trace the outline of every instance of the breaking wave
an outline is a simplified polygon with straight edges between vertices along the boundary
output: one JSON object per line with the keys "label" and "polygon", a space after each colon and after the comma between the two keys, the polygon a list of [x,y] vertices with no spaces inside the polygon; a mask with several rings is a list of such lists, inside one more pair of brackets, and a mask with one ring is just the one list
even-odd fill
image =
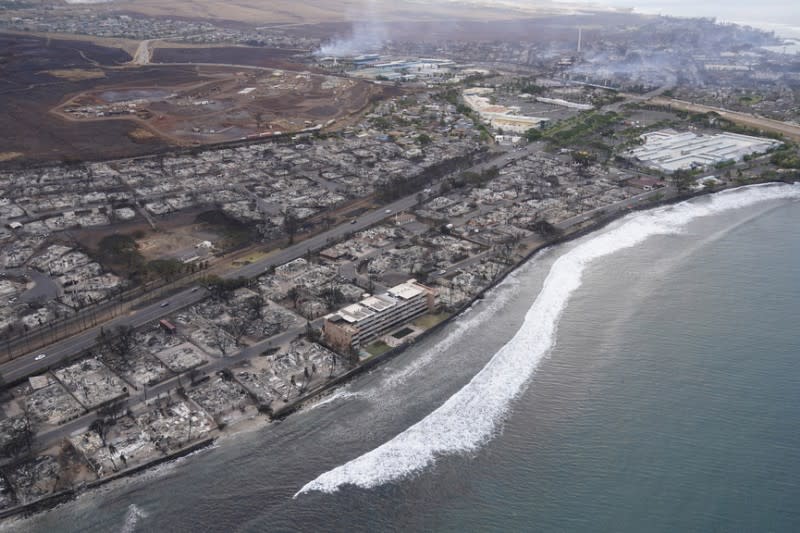
{"label": "breaking wave", "polygon": [[145,518],[149,515],[134,504],[130,504],[126,513],[124,523],[120,531],[122,533],[133,533],[140,518]]}
{"label": "breaking wave", "polygon": [[362,396],[360,393],[356,393],[350,392],[346,390],[339,390],[333,394],[309,406],[306,410],[310,411],[333,402],[340,400],[352,398],[358,398]]}
{"label": "breaking wave", "polygon": [[651,236],[680,233],[691,220],[770,200],[800,199],[800,184],[791,185],[760,185],[725,191],[712,196],[629,215],[615,227],[574,247],[554,262],[539,294],[527,313],[520,329],[492,358],[471,381],[430,414],[389,441],[355,459],[322,474],[301,488],[295,496],[311,491],[331,493],[346,485],[370,488],[403,478],[432,464],[438,455],[471,452],[491,439],[506,414],[513,399],[520,394],[541,360],[554,344],[558,321],[572,294],[580,286],[584,269],[593,261],[621,250],[635,246]]}
{"label": "breaking wave", "polygon": [[360,393],[372,399],[379,399],[384,406],[387,402],[386,393],[387,388],[393,388],[406,383],[407,379],[421,370],[429,367],[431,363],[440,359],[441,354],[447,351],[456,343],[462,340],[462,336],[488,320],[516,294],[515,287],[519,285],[518,276],[518,270],[510,274],[501,284],[497,286],[490,301],[480,301],[480,307],[476,307],[477,301],[463,311],[451,325],[446,336],[440,339],[423,354],[416,358],[405,367],[395,371],[388,372],[381,380],[379,386],[369,392]]}

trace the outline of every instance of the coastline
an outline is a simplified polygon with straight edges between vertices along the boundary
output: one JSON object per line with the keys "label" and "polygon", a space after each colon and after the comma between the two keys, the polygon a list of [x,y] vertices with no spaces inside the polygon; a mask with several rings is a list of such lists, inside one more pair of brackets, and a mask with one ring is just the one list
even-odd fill
{"label": "coastline", "polygon": [[209,437],[189,445],[169,454],[135,466],[120,471],[110,476],[91,481],[72,488],[48,495],[38,500],[0,511],[0,520],[14,516],[20,515],[24,517],[48,510],[73,499],[81,493],[112,482],[122,478],[131,476],[161,464],[175,460],[210,446],[216,441],[217,437]]}
{"label": "coastline", "polygon": [[[402,345],[376,356],[371,357],[344,374],[290,402],[275,411],[265,419],[254,417],[242,419],[208,437],[168,454],[121,471],[105,478],[94,480],[23,505],[0,511],[0,520],[15,516],[25,517],[51,509],[76,497],[84,492],[120,479],[138,474],[160,464],[167,463],[213,445],[218,439],[223,440],[252,429],[259,429],[274,421],[280,421],[292,414],[314,405],[331,394],[341,386],[401,354],[414,343]],[[713,189],[675,195],[667,198],[657,197],[627,210],[621,210],[608,213],[604,211],[593,217],[569,227],[561,235],[537,244],[532,244],[493,280],[485,287],[458,307],[450,316],[421,334],[417,339],[425,338],[461,317],[463,313],[520,267],[536,256],[542,250],[571,241],[597,231],[632,212],[652,209],[661,206],[673,204],[727,190],[742,187],[736,183]],[[782,183],[782,179],[756,183]]]}
{"label": "coastline", "polygon": [[303,408],[315,405],[318,401],[358,376],[390,360],[399,355],[419,340],[424,339],[460,318],[462,314],[519,268],[532,259],[540,252],[548,248],[571,241],[602,229],[611,223],[635,211],[641,211],[677,203],[694,198],[740,187],[740,185],[732,185],[711,191],[701,191],[660,199],[636,206],[629,211],[621,211],[589,219],[572,231],[568,231],[553,239],[546,241],[531,248],[484,288],[463,303],[448,317],[422,333],[411,343],[400,345],[376,356],[371,357],[353,369],[320,387],[309,392],[273,412],[271,420],[282,420]]}

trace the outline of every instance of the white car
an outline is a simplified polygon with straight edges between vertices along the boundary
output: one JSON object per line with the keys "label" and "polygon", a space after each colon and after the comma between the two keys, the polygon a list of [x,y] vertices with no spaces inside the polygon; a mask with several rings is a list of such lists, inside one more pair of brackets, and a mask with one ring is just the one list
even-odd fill
{"label": "white car", "polygon": [[46,358],[46,354],[42,353],[40,354],[39,354],[35,357],[35,361],[39,361],[45,358]]}
{"label": "white car", "polygon": [[385,212],[387,214],[389,214],[393,211],[390,209],[386,209]]}

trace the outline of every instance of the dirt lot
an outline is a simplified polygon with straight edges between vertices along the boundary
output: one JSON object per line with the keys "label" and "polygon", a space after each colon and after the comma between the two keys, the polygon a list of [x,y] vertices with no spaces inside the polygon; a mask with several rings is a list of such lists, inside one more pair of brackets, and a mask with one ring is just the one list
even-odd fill
{"label": "dirt lot", "polygon": [[255,47],[225,46],[201,48],[197,47],[172,47],[167,44],[159,44],[154,50],[151,60],[154,63],[202,63],[243,65],[291,70],[306,69],[296,61],[295,56],[306,54],[302,51]]}
{"label": "dirt lot", "polygon": [[115,2],[113,8],[153,16],[163,16],[189,18],[200,18],[218,21],[239,21],[249,23],[288,23],[303,24],[357,20],[360,16],[387,21],[400,20],[451,20],[455,18],[478,20],[493,20],[523,16],[545,11],[555,12],[554,7],[538,5],[522,8],[506,8],[500,5],[483,6],[461,2],[452,4],[445,2],[420,4],[387,0],[371,0],[367,6],[363,0],[305,0],[301,2],[290,0],[271,0],[267,4],[261,0],[175,0],[168,3],[157,0],[127,0]]}
{"label": "dirt lot", "polygon": [[144,238],[137,240],[140,247],[139,250],[147,260],[163,258],[171,258],[186,254],[195,248],[198,243],[206,240],[213,243],[219,240],[219,234],[209,231],[205,224],[191,224],[172,229],[168,232],[149,233]]}
{"label": "dirt lot", "polygon": [[148,260],[172,257],[179,251],[192,248],[198,243],[205,240],[216,242],[222,238],[222,228],[215,228],[203,223],[196,222],[196,216],[208,209],[195,209],[161,217],[157,220],[159,231],[154,231],[145,220],[139,218],[129,222],[102,228],[85,228],[70,231],[70,237],[88,249],[96,249],[99,243],[104,237],[115,234],[130,235],[134,236],[139,246],[139,252]]}
{"label": "dirt lot", "polygon": [[[2,163],[14,165],[46,160],[51,161],[82,158],[94,159],[141,155],[166,144],[157,139],[153,142],[138,143],[127,134],[136,128],[135,123],[123,121],[77,124],[55,118],[49,111],[69,94],[108,83],[160,83],[165,79],[175,82],[188,81],[193,74],[190,67],[168,69],[157,67],[137,69],[119,69],[115,67],[128,61],[131,57],[121,49],[107,48],[80,41],[47,40],[39,37],[0,34],[0,131],[15,133],[4,137],[3,152],[16,154]],[[85,78],[85,71],[103,72],[104,78]],[[67,71],[77,71],[66,77]]]}
{"label": "dirt lot", "polygon": [[[26,165],[32,162],[110,159],[141,155],[161,151],[176,145],[198,145],[299,130],[334,119],[344,119],[366,107],[373,99],[382,97],[385,89],[365,82],[328,77],[306,71],[307,67],[287,61],[295,52],[233,47],[158,49],[171,60],[226,62],[239,61],[254,65],[274,65],[288,68],[198,67],[190,65],[150,65],[136,68],[127,64],[132,57],[120,48],[108,48],[87,42],[0,33],[0,131],[14,131],[15,135],[6,137],[0,158],[0,167]],[[65,110],[70,105],[74,112],[56,114],[53,109]]]}
{"label": "dirt lot", "polygon": [[[101,88],[83,92],[68,99],[53,112],[63,119],[82,123],[120,121],[133,122],[166,140],[177,144],[192,145],[222,142],[297,131],[314,126],[322,127],[332,120],[337,120],[365,109],[373,98],[384,94],[384,88],[363,81],[320,75],[303,71],[258,68],[197,66],[198,81],[174,86],[166,82],[151,87],[102,84]],[[146,138],[139,132],[131,132],[129,136],[140,140]],[[223,52],[218,55],[223,58],[229,49],[217,48],[208,50]],[[197,49],[177,49],[195,53]]]}

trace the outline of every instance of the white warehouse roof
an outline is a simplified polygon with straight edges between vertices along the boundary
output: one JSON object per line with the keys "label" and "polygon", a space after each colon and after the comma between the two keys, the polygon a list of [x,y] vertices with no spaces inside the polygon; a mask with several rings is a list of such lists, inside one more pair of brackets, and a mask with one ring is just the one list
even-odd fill
{"label": "white warehouse roof", "polygon": [[699,135],[691,132],[680,133],[674,130],[666,129],[641,135],[646,144],[630,151],[629,155],[649,166],[670,172],[680,169],[687,169],[697,166],[706,166],[730,160],[739,161],[745,156],[756,153],[762,153],[782,143],[774,140],[731,133]]}

